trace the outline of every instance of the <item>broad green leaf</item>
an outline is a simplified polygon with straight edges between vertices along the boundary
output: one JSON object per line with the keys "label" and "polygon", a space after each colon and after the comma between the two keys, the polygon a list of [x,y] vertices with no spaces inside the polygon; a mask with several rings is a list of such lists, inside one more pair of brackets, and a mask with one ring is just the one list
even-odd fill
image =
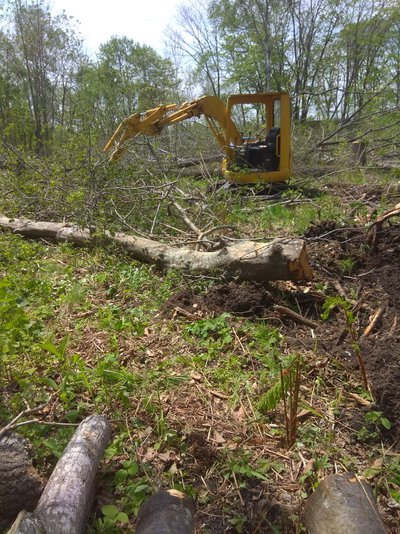
{"label": "broad green leaf", "polygon": [[102,506],[101,510],[104,516],[112,518],[116,518],[119,512],[117,507],[114,505],[108,504],[110,505],[106,505]]}

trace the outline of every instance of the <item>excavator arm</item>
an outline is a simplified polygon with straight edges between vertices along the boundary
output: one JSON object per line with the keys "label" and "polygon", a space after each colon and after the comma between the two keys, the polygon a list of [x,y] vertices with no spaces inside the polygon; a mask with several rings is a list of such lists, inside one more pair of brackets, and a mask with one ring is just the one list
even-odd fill
{"label": "excavator arm", "polygon": [[[195,117],[204,116],[212,133],[225,156],[222,162],[222,173],[226,179],[234,183],[281,182],[287,180],[291,172],[290,129],[290,99],[288,93],[259,93],[255,94],[242,94],[229,96],[226,107],[223,102],[214,96],[206,96],[180,105],[172,104],[164,105],[139,113],[135,113],[122,121],[104,148],[105,151],[112,150],[110,161],[117,160],[126,146],[127,141],[141,134],[152,136],[160,134],[165,127]],[[231,118],[232,110],[235,106],[242,106],[242,113],[246,105],[252,109],[259,105],[264,111],[266,136],[248,136],[244,139]]]}
{"label": "excavator arm", "polygon": [[181,122],[190,118],[204,116],[219,146],[225,153],[229,152],[229,144],[236,145],[243,143],[242,137],[231,118],[223,102],[214,96],[206,96],[191,102],[186,102],[179,107],[175,104],[162,105],[156,108],[148,110],[142,113],[135,113],[122,121],[106,145],[103,151],[113,150],[109,161],[116,161],[124,150],[127,141],[141,134],[152,136],[157,135],[167,126]]}

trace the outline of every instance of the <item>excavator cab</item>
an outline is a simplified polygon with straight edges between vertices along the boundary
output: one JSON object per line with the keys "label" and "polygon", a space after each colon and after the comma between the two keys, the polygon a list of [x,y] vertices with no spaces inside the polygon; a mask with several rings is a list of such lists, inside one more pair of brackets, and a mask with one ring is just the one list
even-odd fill
{"label": "excavator cab", "polygon": [[234,183],[268,183],[287,181],[291,173],[290,128],[290,99],[288,93],[259,93],[257,94],[242,94],[229,96],[226,105],[215,96],[205,96],[190,102],[186,102],[179,106],[175,104],[162,105],[142,113],[134,113],[122,121],[106,145],[104,150],[113,150],[109,161],[117,160],[125,149],[127,141],[141,134],[152,136],[159,135],[164,128],[191,118],[204,116],[214,138],[225,155],[222,164],[222,173],[227,180]]}
{"label": "excavator cab", "polygon": [[236,183],[279,182],[287,180],[291,172],[290,149],[290,100],[287,93],[263,93],[259,94],[250,94],[232,95],[228,98],[227,107],[227,113],[241,132],[242,144],[231,143],[223,164],[223,174],[230,181]]}

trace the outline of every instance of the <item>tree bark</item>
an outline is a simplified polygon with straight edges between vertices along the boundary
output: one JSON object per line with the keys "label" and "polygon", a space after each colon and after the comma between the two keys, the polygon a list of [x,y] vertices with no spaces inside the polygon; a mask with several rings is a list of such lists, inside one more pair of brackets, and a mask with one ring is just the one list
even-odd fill
{"label": "tree bark", "polygon": [[364,142],[356,141],[358,142],[353,142],[351,145],[351,161],[355,164],[361,166],[366,166],[367,162],[366,147],[366,143]]}
{"label": "tree bark", "polygon": [[386,530],[378,511],[371,487],[363,480],[351,473],[329,475],[321,481],[317,489],[307,500],[304,514],[306,526],[310,534],[385,534]]}
{"label": "tree bark", "polygon": [[[145,263],[153,264],[162,269],[178,268],[194,273],[206,275],[219,275],[240,280],[266,281],[273,280],[311,280],[313,275],[309,263],[304,241],[296,238],[275,239],[270,242],[256,242],[245,240],[213,252],[204,252],[183,248],[177,248],[145,238],[135,237],[122,233],[112,234],[106,231],[104,240],[120,244],[135,260]],[[30,237],[72,242],[78,245],[87,245],[94,244],[95,240],[89,229],[83,229],[71,224],[51,222],[36,222],[25,219],[11,219],[0,215],[0,228],[7,229],[19,234]]]}
{"label": "tree bark", "polygon": [[168,490],[166,491],[160,491],[144,502],[139,511],[136,529],[136,534],[194,534],[194,519],[195,507],[192,499],[178,490]]}
{"label": "tree bark", "polygon": [[43,489],[43,481],[32,464],[32,449],[30,443],[23,437],[17,433],[8,431],[0,439],[0,519],[13,519],[24,508],[32,512],[37,504]]}
{"label": "tree bark", "polygon": [[110,437],[110,424],[103,416],[91,416],[82,421],[74,434],[57,464],[44,490],[36,508],[33,513],[21,512],[7,534],[83,534],[86,529],[86,525],[94,494],[94,480],[99,463]]}

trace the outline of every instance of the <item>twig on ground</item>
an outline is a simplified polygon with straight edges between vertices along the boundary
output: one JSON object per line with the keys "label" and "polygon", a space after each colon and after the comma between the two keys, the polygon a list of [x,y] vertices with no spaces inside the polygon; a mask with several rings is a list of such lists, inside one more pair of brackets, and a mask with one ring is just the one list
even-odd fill
{"label": "twig on ground", "polygon": [[372,404],[371,402],[355,393],[348,393],[348,396],[358,403],[359,404],[366,407],[371,408]]}
{"label": "twig on ground", "polygon": [[279,314],[288,316],[289,317],[296,322],[302,324],[311,328],[316,329],[319,325],[319,324],[311,320],[306,318],[295,312],[289,308],[281,305],[275,305],[273,309],[279,313]]}
{"label": "twig on ground", "polygon": [[207,229],[209,230],[202,231],[197,240],[196,249],[197,251],[201,247],[199,247],[201,243],[205,244],[209,244],[211,242],[207,239],[204,238],[208,235],[209,235],[214,232],[223,229],[233,229],[234,227],[230,225],[220,225]]}
{"label": "twig on ground", "polygon": [[[49,424],[49,422],[44,422],[38,419],[31,420],[19,423],[18,422],[22,417],[26,417],[28,416],[37,414],[43,411],[52,401],[55,394],[53,394],[47,402],[34,408],[29,408],[22,411],[0,430],[0,440],[3,435],[12,430],[20,426],[24,425],[38,422],[46,424]],[[54,424],[58,425],[61,423],[56,423]]]}
{"label": "twig on ground", "polygon": [[397,315],[395,315],[395,317],[393,321],[393,323],[391,327],[388,335],[391,337],[393,336],[396,330],[397,324]]}
{"label": "twig on ground", "polygon": [[48,426],[63,427],[75,427],[79,426],[79,423],[69,423],[49,421],[44,421],[40,419],[29,419],[31,420],[24,421],[10,426],[5,430],[5,426],[1,431],[0,434],[0,438],[1,438],[3,434],[3,429],[6,433],[20,427],[32,424],[39,424]]}
{"label": "twig on ground", "polygon": [[376,311],[367,327],[365,329],[363,333],[360,337],[360,341],[366,338],[376,326],[379,320],[382,316],[385,311],[387,306],[387,302],[386,302],[380,306]]}

